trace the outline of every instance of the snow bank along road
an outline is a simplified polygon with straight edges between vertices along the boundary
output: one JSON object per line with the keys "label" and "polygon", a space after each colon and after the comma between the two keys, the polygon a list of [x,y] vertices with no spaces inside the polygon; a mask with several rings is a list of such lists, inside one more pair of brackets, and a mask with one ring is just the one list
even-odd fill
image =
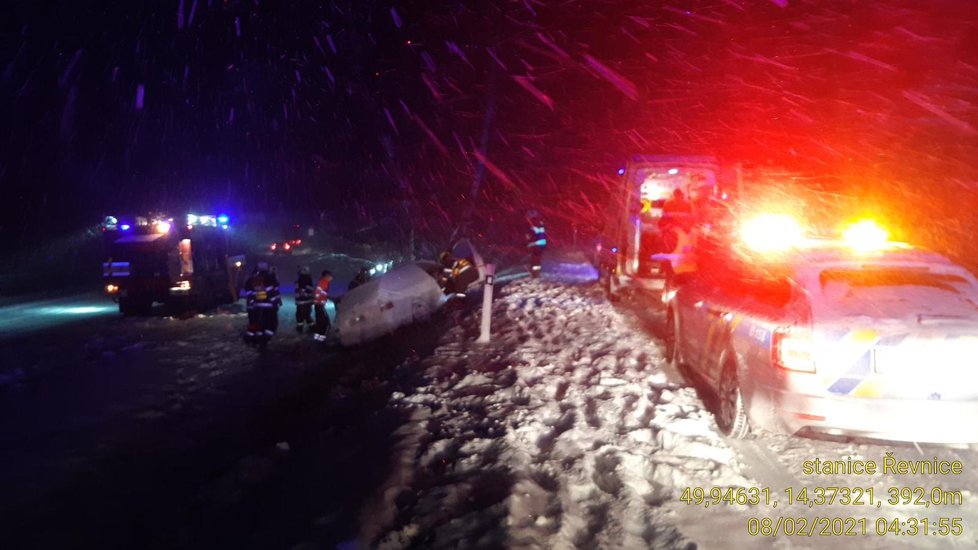
{"label": "snow bank along road", "polygon": [[[160,318],[99,320],[7,341],[5,351],[20,345],[18,359],[30,373],[0,387],[1,480],[6,493],[0,516],[19,537],[17,547],[184,548],[355,548],[821,548],[912,548],[975,547],[978,456],[973,451],[875,443],[822,441],[767,435],[739,442],[721,438],[699,392],[666,367],[656,339],[662,313],[640,301],[617,309],[605,301],[585,263],[550,263],[542,280],[518,280],[499,288],[493,311],[494,343],[478,347],[477,295],[468,307],[362,349],[329,352],[284,330],[264,357],[237,341],[242,315],[230,309],[182,321]],[[955,476],[885,475],[803,475],[804,460],[883,460],[887,451],[900,460],[961,460],[965,472]],[[758,529],[830,518],[867,518],[868,535],[816,536],[751,536],[747,526],[753,517]],[[779,506],[688,505],[679,500],[685,488],[768,487]],[[882,506],[786,505],[785,489],[837,487],[872,489]],[[926,518],[930,534],[877,536],[877,518]],[[928,505],[888,505],[890,487],[926,488]],[[962,518],[961,536],[934,536],[944,518]],[[283,329],[292,309],[282,310]]]}

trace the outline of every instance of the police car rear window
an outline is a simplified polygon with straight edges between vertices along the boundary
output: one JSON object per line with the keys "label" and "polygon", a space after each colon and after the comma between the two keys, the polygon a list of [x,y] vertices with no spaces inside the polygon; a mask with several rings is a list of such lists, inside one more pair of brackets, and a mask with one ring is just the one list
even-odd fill
{"label": "police car rear window", "polygon": [[898,317],[910,314],[946,313],[974,315],[978,311],[978,291],[963,277],[947,273],[936,273],[923,269],[901,268],[826,269],[819,275],[823,298],[832,309],[847,315],[862,315]]}
{"label": "police car rear window", "polygon": [[866,287],[884,287],[917,286],[931,287],[952,292],[959,292],[959,288],[967,283],[964,278],[952,274],[940,273],[934,273],[924,269],[901,268],[897,269],[866,268],[857,270],[825,270],[820,275],[820,282],[823,288],[829,283],[841,283],[853,288]]}

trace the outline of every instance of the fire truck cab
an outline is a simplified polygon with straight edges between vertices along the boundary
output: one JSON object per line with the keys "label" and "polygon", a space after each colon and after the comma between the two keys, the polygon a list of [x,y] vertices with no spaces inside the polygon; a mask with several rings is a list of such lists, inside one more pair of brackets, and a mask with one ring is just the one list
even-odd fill
{"label": "fire truck cab", "polygon": [[231,255],[228,236],[228,216],[190,214],[179,220],[161,215],[136,216],[128,218],[106,217],[102,226],[105,247],[103,267],[103,280],[106,293],[118,302],[122,314],[146,314],[155,302],[163,303],[169,310],[204,309],[223,303],[231,303],[237,299],[238,281],[246,259],[241,255]]}

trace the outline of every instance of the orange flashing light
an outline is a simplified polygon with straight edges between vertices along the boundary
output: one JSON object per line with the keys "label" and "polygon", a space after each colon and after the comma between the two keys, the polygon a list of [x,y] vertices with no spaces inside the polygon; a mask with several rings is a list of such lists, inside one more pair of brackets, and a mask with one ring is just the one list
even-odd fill
{"label": "orange flashing light", "polygon": [[848,227],[843,234],[843,238],[845,242],[849,247],[858,252],[870,252],[883,249],[889,244],[889,233],[871,220],[863,220]]}
{"label": "orange flashing light", "polygon": [[783,252],[800,245],[804,242],[804,231],[800,223],[791,216],[783,214],[765,214],[746,221],[741,227],[740,238],[745,245],[755,251],[765,253]]}

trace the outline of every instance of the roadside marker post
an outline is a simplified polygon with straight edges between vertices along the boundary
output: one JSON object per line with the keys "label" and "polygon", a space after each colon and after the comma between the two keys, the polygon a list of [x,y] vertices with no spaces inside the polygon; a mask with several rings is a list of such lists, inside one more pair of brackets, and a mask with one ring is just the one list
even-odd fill
{"label": "roadside marker post", "polygon": [[495,268],[494,264],[485,264],[486,278],[483,288],[483,302],[480,337],[475,342],[483,344],[490,342],[490,334],[491,314],[493,295]]}

